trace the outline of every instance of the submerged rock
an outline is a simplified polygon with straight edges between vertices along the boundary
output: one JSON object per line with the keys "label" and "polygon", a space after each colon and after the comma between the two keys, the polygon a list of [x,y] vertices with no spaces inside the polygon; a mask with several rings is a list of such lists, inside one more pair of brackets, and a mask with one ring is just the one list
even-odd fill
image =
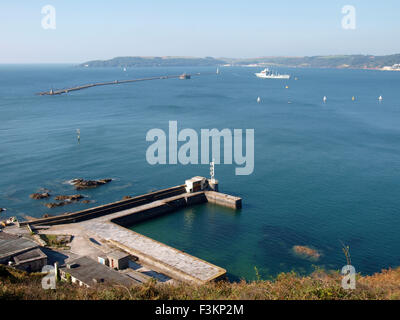
{"label": "submerged rock", "polygon": [[60,202],[50,203],[45,203],[44,205],[49,208],[52,208],[59,207],[78,202],[85,203],[92,203],[90,202],[92,201],[88,200],[79,201],[84,198],[84,196],[80,194],[75,194],[77,195],[60,195],[55,197],[54,199]]}
{"label": "submerged rock", "polygon": [[300,246],[298,245],[293,247],[293,251],[298,255],[307,259],[310,259],[315,261],[319,259],[321,255],[321,253],[320,253],[316,250],[306,246]]}
{"label": "submerged rock", "polygon": [[93,180],[75,179],[74,179],[70,181],[75,187],[78,190],[83,189],[94,188],[108,183],[112,181],[112,179],[107,179]]}
{"label": "submerged rock", "polygon": [[51,208],[60,207],[65,205],[71,202],[66,202],[62,201],[64,202],[52,203],[47,203],[43,204],[48,208]]}
{"label": "submerged rock", "polygon": [[30,198],[37,200],[41,199],[45,199],[50,197],[50,194],[48,192],[45,192],[41,193],[34,193],[30,195]]}
{"label": "submerged rock", "polygon": [[78,201],[84,198],[84,196],[79,194],[75,194],[77,195],[69,195],[71,196],[65,195],[60,195],[55,197],[55,200],[60,201]]}

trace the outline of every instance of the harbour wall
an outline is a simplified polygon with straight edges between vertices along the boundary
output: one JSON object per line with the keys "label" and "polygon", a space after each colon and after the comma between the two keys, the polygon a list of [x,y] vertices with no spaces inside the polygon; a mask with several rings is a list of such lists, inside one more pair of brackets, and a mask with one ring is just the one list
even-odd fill
{"label": "harbour wall", "polygon": [[208,202],[227,207],[234,209],[240,209],[242,206],[242,200],[241,198],[225,194],[219,192],[211,191],[205,191],[205,196]]}
{"label": "harbour wall", "polygon": [[185,185],[182,185],[173,187],[149,193],[129,199],[116,202],[72,213],[63,214],[59,216],[44,218],[28,221],[19,222],[19,226],[22,227],[28,225],[32,226],[47,225],[47,226],[52,225],[72,223],[79,222],[128,209],[136,207],[156,201],[179,195],[186,193]]}
{"label": "harbour wall", "polygon": [[169,213],[173,212],[186,207],[207,202],[207,199],[204,192],[198,192],[179,197],[173,197],[168,199],[155,202],[149,209],[145,209],[131,214],[129,214],[112,219],[110,221],[121,226],[128,227],[141,222]]}

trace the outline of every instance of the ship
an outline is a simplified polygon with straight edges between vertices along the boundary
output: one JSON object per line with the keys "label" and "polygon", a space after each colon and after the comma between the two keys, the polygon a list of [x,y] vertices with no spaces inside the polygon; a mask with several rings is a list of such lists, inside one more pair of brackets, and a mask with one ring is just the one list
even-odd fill
{"label": "ship", "polygon": [[179,78],[180,79],[182,80],[191,79],[191,75],[189,74],[184,73],[180,75]]}
{"label": "ship", "polygon": [[274,73],[272,72],[267,68],[262,71],[258,73],[255,73],[255,74],[258,78],[269,79],[290,79],[291,76],[286,74],[284,74]]}

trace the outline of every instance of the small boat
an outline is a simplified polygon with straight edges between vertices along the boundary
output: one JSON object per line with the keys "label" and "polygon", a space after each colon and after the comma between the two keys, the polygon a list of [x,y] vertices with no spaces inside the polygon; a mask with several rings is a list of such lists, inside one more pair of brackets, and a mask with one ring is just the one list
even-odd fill
{"label": "small boat", "polygon": [[258,73],[255,73],[256,77],[266,79],[290,79],[291,76],[286,74],[284,74],[274,73],[272,72],[267,68]]}
{"label": "small boat", "polygon": [[261,98],[259,96],[257,99],[257,103],[260,103],[261,102]]}
{"label": "small boat", "polygon": [[383,97],[381,96],[379,96],[378,100],[381,101],[383,101]]}
{"label": "small boat", "polygon": [[125,73],[127,71],[126,67],[124,67],[123,70]]}
{"label": "small boat", "polygon": [[219,75],[220,73],[219,68],[217,66],[216,74]]}
{"label": "small boat", "polygon": [[326,103],[327,99],[327,97],[325,95],[323,98],[323,102]]}

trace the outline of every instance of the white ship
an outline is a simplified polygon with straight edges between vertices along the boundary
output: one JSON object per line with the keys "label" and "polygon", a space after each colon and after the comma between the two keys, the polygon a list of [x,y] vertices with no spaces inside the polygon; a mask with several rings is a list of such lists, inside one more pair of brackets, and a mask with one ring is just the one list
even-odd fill
{"label": "white ship", "polygon": [[271,72],[268,68],[267,68],[262,71],[258,73],[255,73],[255,74],[258,78],[269,79],[290,79],[290,75],[284,74],[280,74]]}

